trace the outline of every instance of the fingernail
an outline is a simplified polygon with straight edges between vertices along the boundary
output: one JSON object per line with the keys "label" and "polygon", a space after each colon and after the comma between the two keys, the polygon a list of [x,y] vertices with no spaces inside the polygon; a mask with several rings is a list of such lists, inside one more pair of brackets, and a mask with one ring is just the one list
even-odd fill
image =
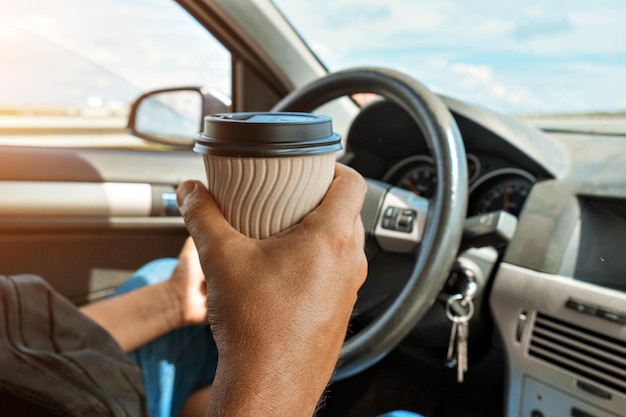
{"label": "fingernail", "polygon": [[182,207],[183,203],[191,193],[193,193],[196,187],[196,182],[189,180],[190,181],[185,181],[178,185],[176,189],[177,205],[178,203],[179,208]]}

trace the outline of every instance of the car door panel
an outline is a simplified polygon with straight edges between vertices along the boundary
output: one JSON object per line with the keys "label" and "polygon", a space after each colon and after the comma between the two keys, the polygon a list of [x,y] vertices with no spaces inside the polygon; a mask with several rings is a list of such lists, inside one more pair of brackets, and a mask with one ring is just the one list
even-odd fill
{"label": "car door panel", "polygon": [[45,278],[59,291],[78,304],[104,296],[132,271],[155,258],[176,256],[187,234],[184,224],[175,207],[175,187],[183,180],[193,178],[202,180],[205,174],[202,159],[191,151],[166,152],[151,150],[57,149],[19,147],[10,147],[0,152],[0,265],[4,274],[35,273]]}

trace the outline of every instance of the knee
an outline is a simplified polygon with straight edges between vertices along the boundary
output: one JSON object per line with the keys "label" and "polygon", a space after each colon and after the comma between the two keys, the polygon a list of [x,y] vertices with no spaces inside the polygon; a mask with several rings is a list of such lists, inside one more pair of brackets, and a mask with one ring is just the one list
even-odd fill
{"label": "knee", "polygon": [[152,261],[144,265],[132,274],[131,277],[117,288],[114,294],[120,294],[134,290],[141,287],[155,284],[169,279],[173,271],[177,264],[177,258],[160,258]]}

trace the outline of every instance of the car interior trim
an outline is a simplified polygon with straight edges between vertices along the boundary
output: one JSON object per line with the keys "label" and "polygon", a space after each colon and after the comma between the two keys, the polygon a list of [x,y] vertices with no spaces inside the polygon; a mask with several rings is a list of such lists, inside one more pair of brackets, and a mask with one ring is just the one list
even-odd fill
{"label": "car interior trim", "polygon": [[29,216],[0,216],[0,231],[5,232],[22,232],[53,231],[108,230],[156,230],[160,231],[173,230],[177,231],[185,228],[183,217],[117,217],[95,216],[91,217],[81,216],[61,216],[63,217],[39,216],[35,217]]}
{"label": "car interior trim", "polygon": [[13,197],[0,206],[0,216],[39,216],[106,217],[124,216],[133,217],[145,217],[150,216],[152,209],[152,192],[150,184],[132,183],[74,183],[5,181],[0,183],[0,194]]}

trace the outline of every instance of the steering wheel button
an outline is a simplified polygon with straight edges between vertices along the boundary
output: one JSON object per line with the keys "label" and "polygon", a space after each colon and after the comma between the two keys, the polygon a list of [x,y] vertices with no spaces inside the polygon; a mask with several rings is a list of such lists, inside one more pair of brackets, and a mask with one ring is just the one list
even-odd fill
{"label": "steering wheel button", "polygon": [[407,233],[411,233],[412,231],[416,216],[416,212],[409,209],[404,209],[397,217],[396,230]]}
{"label": "steering wheel button", "polygon": [[395,218],[399,210],[398,208],[394,207],[387,207],[386,211],[385,209],[384,217],[387,218]]}
{"label": "steering wheel button", "polygon": [[400,209],[390,206],[385,209],[383,216],[382,223],[382,227],[389,230],[396,230],[396,225],[398,216]]}
{"label": "steering wheel button", "polygon": [[395,219],[391,217],[384,217],[382,221],[382,227],[389,230],[395,230]]}

